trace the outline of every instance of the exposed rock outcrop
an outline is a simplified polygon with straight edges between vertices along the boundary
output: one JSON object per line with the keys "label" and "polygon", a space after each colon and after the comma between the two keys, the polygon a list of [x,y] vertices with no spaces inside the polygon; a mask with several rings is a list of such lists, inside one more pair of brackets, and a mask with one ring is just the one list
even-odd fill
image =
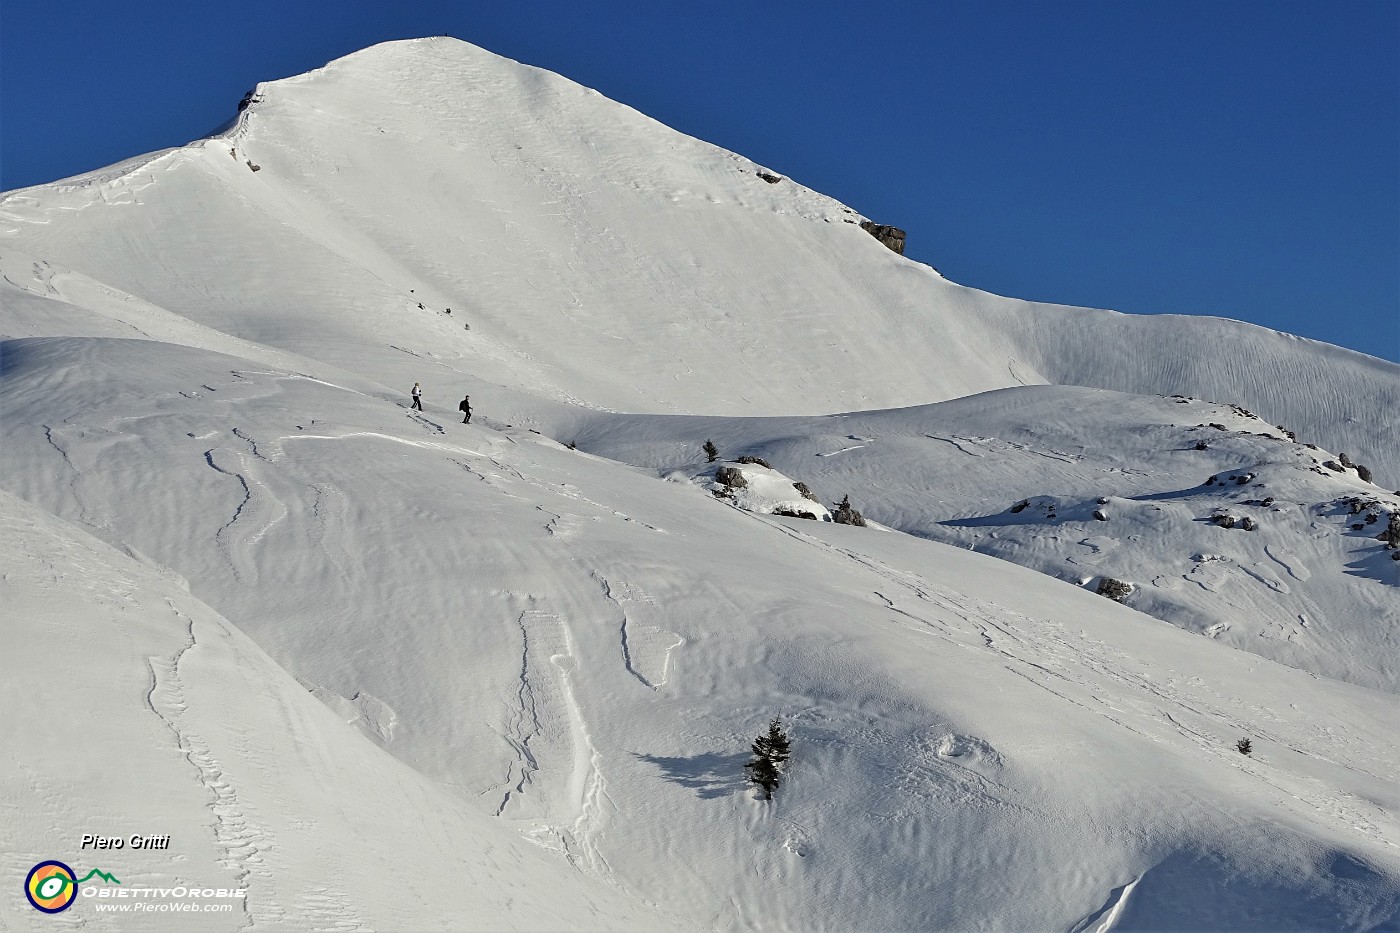
{"label": "exposed rock outcrop", "polygon": [[1096,590],[1097,594],[1121,603],[1133,592],[1133,585],[1110,577],[1102,577],[1099,582]]}
{"label": "exposed rock outcrop", "polygon": [[891,226],[878,224],[868,221],[863,221],[860,226],[887,247],[902,256],[905,248],[906,233],[904,230]]}

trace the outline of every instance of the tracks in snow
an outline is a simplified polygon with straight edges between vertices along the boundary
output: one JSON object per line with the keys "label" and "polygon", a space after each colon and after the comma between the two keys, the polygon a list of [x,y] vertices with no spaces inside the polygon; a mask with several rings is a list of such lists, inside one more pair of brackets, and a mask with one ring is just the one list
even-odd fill
{"label": "tracks in snow", "polygon": [[614,584],[594,570],[593,575],[600,586],[604,596],[616,609],[621,618],[619,623],[622,658],[627,671],[647,688],[655,689],[665,684],[668,678],[672,652],[686,642],[684,638],[653,624],[638,623],[635,617],[639,612],[646,613],[657,611],[656,601],[635,585],[623,582]]}
{"label": "tracks in snow", "polygon": [[256,469],[245,453],[225,448],[213,448],[205,452],[205,459],[209,466],[218,472],[235,478],[242,487],[243,499],[235,508],[232,517],[215,533],[218,546],[241,582],[251,585],[258,583],[256,550],[262,538],[288,514],[285,505],[268,491],[266,486],[257,479]]}
{"label": "tracks in snow", "polygon": [[[147,705],[171,732],[181,753],[195,771],[199,782],[209,794],[215,841],[222,853],[221,864],[234,872],[239,887],[248,888],[252,879],[268,882],[275,881],[263,855],[272,843],[267,834],[250,820],[209,746],[187,721],[188,706],[179,670],[181,660],[196,644],[193,620],[181,613],[167,600],[171,610],[186,623],[187,643],[171,657],[148,657],[152,685],[147,697]],[[287,918],[276,906],[277,898],[269,899],[271,915],[254,914],[253,903],[262,904],[251,896],[239,900],[245,915],[245,928],[259,921],[284,922]]]}
{"label": "tracks in snow", "polygon": [[527,823],[527,837],[544,846],[561,851],[569,861],[608,878],[611,870],[596,846],[597,837],[614,807],[601,770],[601,756],[590,740],[587,724],[570,680],[578,664],[572,633],[563,618],[551,612],[527,609],[518,618],[522,641],[521,674],[514,707],[504,737],[516,752],[517,760],[510,765],[506,789],[496,814]]}

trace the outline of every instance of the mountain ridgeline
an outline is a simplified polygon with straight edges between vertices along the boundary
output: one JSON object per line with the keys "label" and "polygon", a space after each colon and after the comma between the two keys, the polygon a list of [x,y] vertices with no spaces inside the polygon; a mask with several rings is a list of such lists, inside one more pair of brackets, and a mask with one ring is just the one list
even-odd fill
{"label": "mountain ridgeline", "polygon": [[114,295],[128,296],[228,334],[306,355],[397,385],[421,370],[420,359],[546,399],[622,411],[734,415],[807,414],[916,405],[1022,384],[1080,385],[1141,394],[1180,394],[1244,406],[1328,449],[1348,451],[1393,490],[1400,481],[1400,367],[1380,359],[1217,317],[1130,315],[1025,302],[962,287],[897,254],[903,231],[872,223],[851,208],[770,172],[739,155],[691,138],[557,75],[515,63],[454,39],[437,38],[375,45],[313,72],[257,86],[227,133],[63,182],[11,193],[0,200],[0,247],[43,263],[42,273],[14,280],[31,291],[62,299],[68,272],[94,282],[103,300],[71,302],[101,316]]}

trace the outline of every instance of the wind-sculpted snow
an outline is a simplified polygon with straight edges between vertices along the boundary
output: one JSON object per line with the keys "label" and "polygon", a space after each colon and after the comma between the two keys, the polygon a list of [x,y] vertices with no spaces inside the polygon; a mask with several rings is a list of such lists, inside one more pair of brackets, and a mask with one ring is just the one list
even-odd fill
{"label": "wind-sculpted snow", "polygon": [[[219,354],[139,340],[55,339],[6,343],[0,401],[8,432],[0,472],[25,522],[85,521],[98,499],[108,505],[92,532],[188,579],[192,598],[172,583],[139,602],[169,612],[167,633],[147,648],[82,650],[76,705],[121,711],[110,730],[170,755],[111,758],[102,777],[57,776],[74,754],[22,732],[43,754],[16,759],[6,776],[7,800],[76,795],[113,812],[161,814],[194,846],[188,862],[247,884],[252,928],[281,924],[506,928],[663,926],[875,929],[1068,928],[1116,912],[1142,925],[1208,916],[1223,929],[1248,922],[1367,929],[1394,917],[1400,867],[1395,696],[1301,673],[1152,621],[1128,608],[1004,562],[906,535],[737,511],[689,482],[668,482],[523,429],[453,424],[430,404],[421,422],[400,403]],[[24,632],[58,631],[58,616],[35,613],[46,600],[95,633],[109,616],[75,590],[150,580],[155,572],[90,543],[121,566],[107,574],[12,572],[6,587],[28,587],[5,618]],[[793,733],[794,760],[772,806],[757,801],[742,781],[748,742],[776,714]],[[411,898],[365,880],[426,834],[426,857],[480,882],[472,914],[455,884],[414,886]],[[7,853],[65,842],[62,810],[25,810],[5,827]],[[6,530],[13,547],[52,563],[69,548]],[[31,723],[25,681],[12,683],[5,708]],[[229,680],[205,653],[217,647],[247,674]],[[49,676],[37,655],[25,654],[19,670]],[[138,683],[127,706],[102,691]],[[156,879],[173,868],[156,859],[139,870]],[[1255,738],[1252,758],[1234,751],[1240,735]],[[60,450],[44,427],[66,430]]]}
{"label": "wind-sculpted snow", "polygon": [[[581,876],[360,737],[293,680],[231,624],[184,591],[172,575],[149,568],[6,492],[0,492],[0,546],[6,674],[0,682],[0,719],[14,749],[0,775],[7,816],[0,831],[0,873],[21,881],[31,864],[47,856],[105,869],[125,888],[245,889],[230,914],[99,913],[87,898],[56,918],[43,918],[16,896],[0,900],[0,923],[7,929],[33,929],[71,918],[97,930],[397,929],[468,923],[479,929],[684,929],[687,925]],[[92,831],[155,832],[171,837],[167,850],[79,851],[79,836]]]}

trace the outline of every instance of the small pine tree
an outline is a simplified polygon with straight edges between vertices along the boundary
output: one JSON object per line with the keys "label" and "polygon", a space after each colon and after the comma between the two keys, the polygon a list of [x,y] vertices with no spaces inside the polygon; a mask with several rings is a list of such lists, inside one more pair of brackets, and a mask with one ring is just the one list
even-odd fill
{"label": "small pine tree", "polygon": [[765,757],[758,757],[744,766],[749,773],[749,781],[761,787],[764,794],[763,799],[771,802],[773,793],[779,784],[779,773],[773,761]]}
{"label": "small pine tree", "polygon": [[707,456],[709,462],[713,462],[717,460],[719,455],[719,451],[712,441],[707,439],[702,449]]}
{"label": "small pine tree", "polygon": [[761,787],[764,793],[764,800],[771,800],[773,791],[779,786],[781,773],[790,757],[790,740],[782,726],[779,719],[775,717],[770,723],[767,733],[755,739],[751,747],[754,758],[744,766],[749,774],[749,781]]}
{"label": "small pine tree", "polygon": [[1247,737],[1243,737],[1237,741],[1236,746],[1239,752],[1244,755],[1249,756],[1252,752],[1252,741]]}
{"label": "small pine tree", "polygon": [[783,770],[790,756],[790,740],[782,726],[779,718],[775,717],[770,723],[767,734],[757,738],[752,745],[752,750],[756,756],[766,757],[772,761],[779,771]]}

